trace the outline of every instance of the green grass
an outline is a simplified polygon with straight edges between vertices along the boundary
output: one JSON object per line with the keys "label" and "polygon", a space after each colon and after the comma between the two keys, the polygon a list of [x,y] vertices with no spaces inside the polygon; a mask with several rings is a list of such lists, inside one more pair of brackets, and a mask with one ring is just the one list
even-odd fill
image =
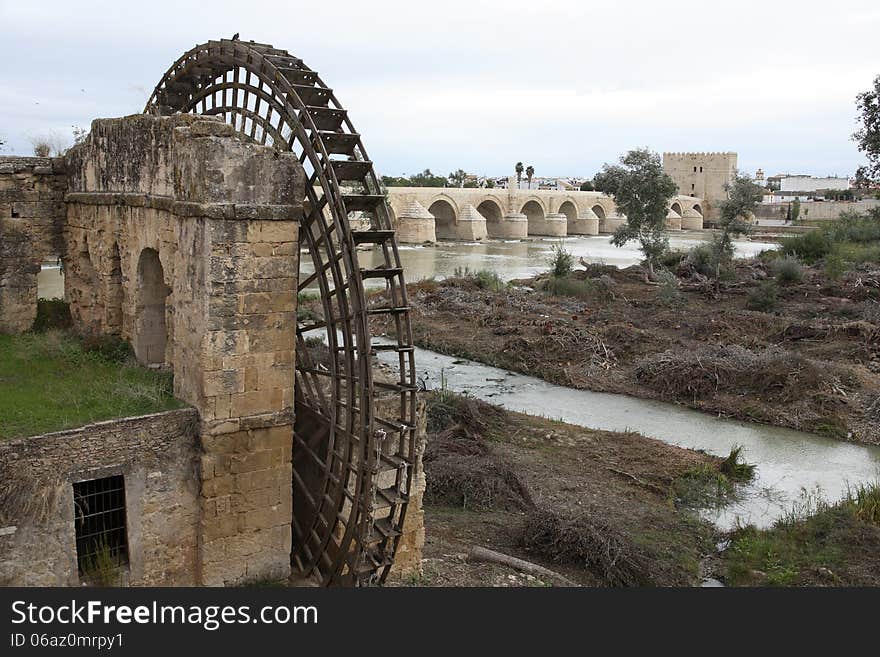
{"label": "green grass", "polygon": [[871,262],[880,263],[880,212],[875,211],[870,215],[848,214],[835,221],[823,223],[820,228],[801,235],[787,237],[781,240],[781,252],[787,255],[796,256],[808,264],[812,264],[831,255],[849,263]]}
{"label": "green grass", "polygon": [[741,446],[734,446],[727,457],[717,465],[703,464],[691,468],[673,480],[669,493],[670,501],[678,508],[698,508],[717,507],[729,503],[736,495],[736,484],[748,482],[753,479],[756,466],[745,462],[743,458]]}
{"label": "green grass", "polygon": [[846,585],[876,585],[880,578],[880,482],[851,488],[843,500],[835,504],[826,503],[818,492],[805,492],[793,508],[770,529],[759,530],[752,526],[739,529],[734,533],[730,548],[724,553],[728,583],[736,585],[765,585],[778,586],[823,584]]}
{"label": "green grass", "polygon": [[170,373],[151,370],[142,367],[129,357],[119,363],[123,349],[109,349],[102,343],[95,345],[94,350],[84,349],[83,342],[68,333],[57,330],[13,336],[0,334],[0,439],[14,438],[81,426],[90,422],[162,411],[182,407],[182,403],[172,396],[172,382]]}

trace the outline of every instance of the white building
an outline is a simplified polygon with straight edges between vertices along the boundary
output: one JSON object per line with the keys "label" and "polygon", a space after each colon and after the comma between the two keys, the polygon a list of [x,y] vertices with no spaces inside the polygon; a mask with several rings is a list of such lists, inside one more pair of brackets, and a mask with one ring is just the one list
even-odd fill
{"label": "white building", "polygon": [[790,175],[780,177],[780,192],[816,192],[822,190],[847,190],[850,186],[849,178],[835,177],[816,177],[804,175]]}

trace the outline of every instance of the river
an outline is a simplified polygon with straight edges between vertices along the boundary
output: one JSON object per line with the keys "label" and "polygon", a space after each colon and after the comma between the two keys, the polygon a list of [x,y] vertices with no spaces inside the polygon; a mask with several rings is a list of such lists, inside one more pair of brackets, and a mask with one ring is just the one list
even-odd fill
{"label": "river", "polygon": [[[732,529],[739,523],[767,527],[789,510],[805,491],[819,494],[832,502],[844,496],[849,485],[872,481],[880,477],[880,448],[844,442],[783,428],[718,418],[670,403],[639,399],[623,395],[591,392],[554,385],[539,379],[417,348],[416,365],[419,377],[432,389],[440,388],[443,379],[448,388],[518,412],[542,416],[589,428],[612,431],[634,431],[676,446],[699,450],[722,457],[727,456],[734,445],[743,445],[745,461],[757,465],[756,476],[751,483],[743,487],[737,500],[721,508],[701,510],[702,515],[722,529]],[[391,364],[397,355],[381,353],[380,358]]]}

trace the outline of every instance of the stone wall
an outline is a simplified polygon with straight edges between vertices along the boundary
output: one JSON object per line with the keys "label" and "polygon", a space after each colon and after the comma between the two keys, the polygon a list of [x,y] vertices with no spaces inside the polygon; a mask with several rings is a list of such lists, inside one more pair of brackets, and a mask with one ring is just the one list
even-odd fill
{"label": "stone wall", "polygon": [[291,462],[299,221],[304,193],[304,174],[296,156],[247,141],[222,121],[192,116],[157,117],[141,115],[93,122],[89,138],[70,153],[65,287],[76,327],[83,332],[118,333],[132,342],[140,359],[173,368],[175,395],[196,407],[201,417],[199,583],[218,586],[286,576],[290,573],[292,481]]}
{"label": "stone wall", "polygon": [[198,476],[198,415],[193,408],[94,424],[77,429],[0,442],[0,586],[78,586],[81,582],[77,564],[74,521],[73,483],[116,475],[124,476],[129,563],[126,580],[133,585],[156,586],[194,585],[198,583],[198,531],[200,511]]}
{"label": "stone wall", "polygon": [[[865,199],[861,201],[806,201],[801,203],[799,220],[831,220],[836,219],[843,213],[847,212],[866,213],[872,209],[880,207],[880,200],[874,199]],[[760,204],[757,208],[755,214],[759,220],[779,220],[784,219],[789,203],[774,203],[770,204]]]}
{"label": "stone wall", "polygon": [[49,256],[61,256],[63,252],[62,227],[65,213],[63,201],[66,185],[63,160],[58,158],[14,157],[0,157],[0,332],[19,333],[30,329],[36,316],[37,300],[37,277],[42,262]]}

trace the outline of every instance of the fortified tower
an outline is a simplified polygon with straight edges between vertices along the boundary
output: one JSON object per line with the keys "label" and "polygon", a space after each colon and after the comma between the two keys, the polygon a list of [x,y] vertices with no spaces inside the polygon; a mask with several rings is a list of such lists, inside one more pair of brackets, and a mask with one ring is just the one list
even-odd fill
{"label": "fortified tower", "polygon": [[726,185],[733,180],[737,166],[737,154],[733,152],[707,152],[705,153],[663,153],[663,170],[671,177],[678,187],[679,194],[704,199],[705,207],[702,207],[704,218],[717,218],[719,202],[727,198]]}

